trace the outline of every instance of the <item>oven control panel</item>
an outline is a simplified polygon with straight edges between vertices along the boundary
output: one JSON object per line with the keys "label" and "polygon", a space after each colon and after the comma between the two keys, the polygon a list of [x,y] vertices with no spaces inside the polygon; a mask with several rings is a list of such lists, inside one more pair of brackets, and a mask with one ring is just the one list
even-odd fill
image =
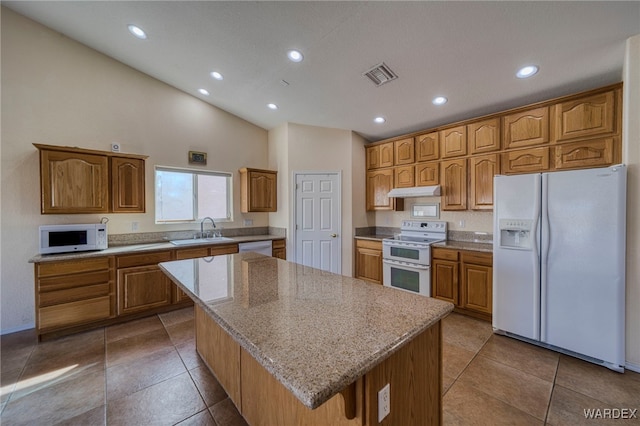
{"label": "oven control panel", "polygon": [[420,231],[437,232],[441,232],[446,233],[447,229],[447,221],[430,221],[408,220],[402,220],[401,230],[405,231]]}

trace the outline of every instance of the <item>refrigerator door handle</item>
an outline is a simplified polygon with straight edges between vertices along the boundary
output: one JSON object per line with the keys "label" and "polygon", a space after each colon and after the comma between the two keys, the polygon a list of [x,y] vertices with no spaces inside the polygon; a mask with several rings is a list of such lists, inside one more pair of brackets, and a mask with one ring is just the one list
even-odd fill
{"label": "refrigerator door handle", "polygon": [[547,316],[548,274],[548,258],[551,240],[549,214],[548,213],[548,175],[543,172],[541,183],[541,229],[539,234],[540,242],[540,332],[540,341],[547,341]]}

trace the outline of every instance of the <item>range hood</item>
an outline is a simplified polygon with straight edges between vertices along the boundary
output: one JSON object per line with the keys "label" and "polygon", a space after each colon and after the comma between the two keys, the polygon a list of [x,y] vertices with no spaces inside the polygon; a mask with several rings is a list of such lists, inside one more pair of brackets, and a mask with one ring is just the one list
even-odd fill
{"label": "range hood", "polygon": [[433,186],[422,186],[418,187],[398,188],[393,189],[388,193],[388,197],[403,198],[419,197],[434,196],[440,196],[440,185]]}

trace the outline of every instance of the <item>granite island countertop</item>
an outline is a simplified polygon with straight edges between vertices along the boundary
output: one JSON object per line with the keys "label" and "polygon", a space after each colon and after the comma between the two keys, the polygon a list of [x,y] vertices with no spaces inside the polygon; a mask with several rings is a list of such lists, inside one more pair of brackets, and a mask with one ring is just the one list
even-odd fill
{"label": "granite island countertop", "polygon": [[360,280],[253,253],[237,254],[159,263],[160,268],[218,324],[268,371],[306,406],[312,409],[321,405],[452,311],[454,305],[435,299],[416,295],[400,290],[369,284]]}

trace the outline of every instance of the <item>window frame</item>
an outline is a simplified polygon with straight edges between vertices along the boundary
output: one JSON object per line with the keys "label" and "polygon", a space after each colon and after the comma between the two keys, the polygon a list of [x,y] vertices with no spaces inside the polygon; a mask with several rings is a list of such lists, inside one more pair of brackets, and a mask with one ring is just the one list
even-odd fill
{"label": "window frame", "polygon": [[[198,169],[170,166],[154,165],[154,224],[159,225],[186,224],[199,223],[205,217],[200,217],[200,212],[198,211],[197,176],[201,175],[226,177],[227,208],[228,218],[213,218],[216,223],[221,222],[234,222],[233,199],[233,173],[220,171]],[[191,199],[193,206],[193,210],[195,218],[188,220],[158,220],[157,213],[158,202],[157,191],[157,171],[191,174],[193,181],[193,191]]]}

